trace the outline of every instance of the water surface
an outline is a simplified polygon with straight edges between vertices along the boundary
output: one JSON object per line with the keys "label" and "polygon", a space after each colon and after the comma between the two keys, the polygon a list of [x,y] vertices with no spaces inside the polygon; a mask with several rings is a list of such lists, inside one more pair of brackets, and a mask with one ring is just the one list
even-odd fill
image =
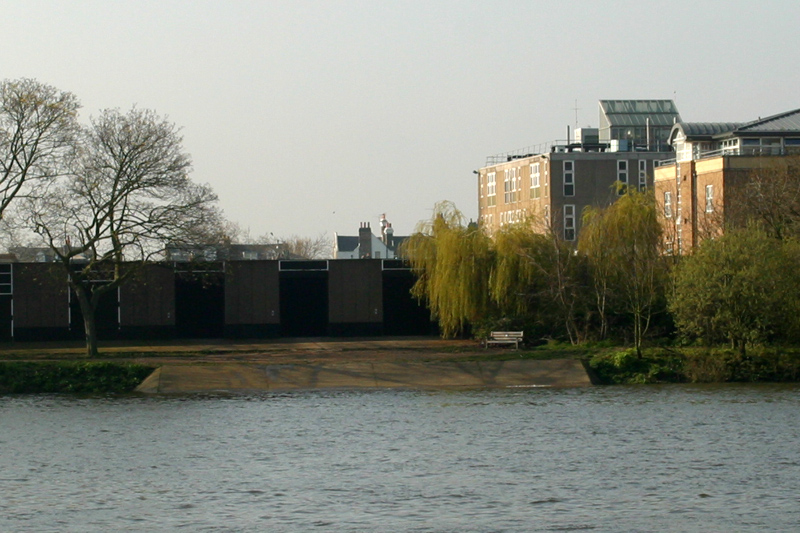
{"label": "water surface", "polygon": [[243,396],[124,397],[0,396],[0,531],[684,531],[794,531],[800,523],[800,389],[796,386],[645,386],[568,389],[525,389],[460,392],[378,391],[321,391]]}

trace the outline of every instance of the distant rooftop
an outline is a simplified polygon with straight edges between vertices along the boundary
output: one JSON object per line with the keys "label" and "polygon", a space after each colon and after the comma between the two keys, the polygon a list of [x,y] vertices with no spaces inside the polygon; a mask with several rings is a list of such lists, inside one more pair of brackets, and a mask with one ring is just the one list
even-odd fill
{"label": "distant rooftop", "polygon": [[762,119],[760,118],[742,126],[736,131],[745,132],[772,133],[795,132],[800,131],[800,108],[794,110],[778,114]]}
{"label": "distant rooftop", "polygon": [[678,132],[682,131],[687,138],[695,140],[706,140],[719,139],[731,136],[762,135],[768,136],[773,135],[779,136],[788,133],[796,133],[800,136],[800,109],[786,112],[744,123],[734,122],[679,122],[672,129],[670,139],[673,140]]}
{"label": "distant rooftop", "polygon": [[627,127],[646,126],[648,118],[650,126],[670,126],[675,122],[681,120],[677,107],[672,100],[600,100],[600,129],[611,127]]}
{"label": "distant rooftop", "polygon": [[[531,146],[486,157],[486,167],[523,158],[551,152],[572,151],[596,152],[611,151],[671,151],[666,142],[672,125],[682,120],[673,100],[651,100],[599,100],[600,124],[597,130],[600,136],[593,141],[578,141],[574,139],[558,140]],[[626,141],[614,148],[611,141]]]}

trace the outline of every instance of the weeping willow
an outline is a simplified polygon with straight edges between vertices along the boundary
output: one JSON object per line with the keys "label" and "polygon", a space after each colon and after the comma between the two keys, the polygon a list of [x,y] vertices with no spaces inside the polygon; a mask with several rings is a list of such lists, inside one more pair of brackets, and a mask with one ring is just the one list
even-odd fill
{"label": "weeping willow", "polygon": [[635,348],[640,356],[643,337],[647,333],[653,315],[662,303],[666,276],[665,258],[660,254],[661,229],[652,195],[631,191],[622,196],[617,202],[602,210],[586,210],[579,248],[586,256],[592,271],[598,302],[606,303],[611,297],[618,310],[632,318]]}
{"label": "weeping willow", "polygon": [[490,282],[490,294],[503,314],[524,315],[529,311],[531,299],[538,289],[542,279],[541,270],[541,261],[533,260],[533,255],[539,255],[535,252],[541,248],[541,242],[544,236],[532,232],[526,224],[514,224],[503,228],[494,238],[495,263]]}
{"label": "weeping willow", "polygon": [[405,241],[403,253],[409,260],[418,278],[411,292],[416,298],[426,301],[434,319],[438,320],[442,335],[446,337],[456,336],[464,331],[466,325],[484,318],[488,313],[491,303],[489,292],[489,282],[493,260],[490,240],[476,224],[465,224],[465,218],[451,202],[441,202],[435,206],[432,218],[418,226],[416,233]]}
{"label": "weeping willow", "polygon": [[541,326],[551,335],[567,338],[573,344],[580,342],[585,335],[579,321],[583,306],[582,264],[569,243],[560,240],[551,232],[541,233],[532,226],[531,221],[504,227],[497,235],[494,242],[496,259],[491,281],[491,294],[502,313],[523,317]]}

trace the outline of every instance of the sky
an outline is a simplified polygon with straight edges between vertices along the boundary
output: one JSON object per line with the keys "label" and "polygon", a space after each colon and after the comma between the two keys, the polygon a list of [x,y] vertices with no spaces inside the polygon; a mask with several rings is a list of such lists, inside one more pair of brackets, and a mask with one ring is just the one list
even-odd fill
{"label": "sky", "polygon": [[362,221],[378,232],[380,215],[385,213],[397,236],[410,234],[421,220],[429,220],[436,202],[451,200],[468,219],[477,219],[477,181],[473,171],[485,165],[488,156],[566,137],[566,126],[597,126],[599,99],[674,99],[684,121],[747,121],[800,107],[800,70],[798,66],[800,3],[795,0],[652,1],[487,1],[423,0],[415,1],[201,0],[73,1],[3,0],[0,27],[0,79],[33,78],[77,95],[82,104],[81,119],[86,122],[104,108],[151,108],[182,128],[184,148],[193,158],[193,180],[213,186],[227,218],[255,236],[272,234],[275,238],[356,235]]}

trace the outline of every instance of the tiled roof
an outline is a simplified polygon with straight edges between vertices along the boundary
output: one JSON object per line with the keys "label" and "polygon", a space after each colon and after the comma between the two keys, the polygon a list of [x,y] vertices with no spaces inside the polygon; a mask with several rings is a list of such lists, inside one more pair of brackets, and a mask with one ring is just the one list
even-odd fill
{"label": "tiled roof", "polygon": [[359,244],[359,240],[358,236],[337,236],[337,249],[342,252],[352,252],[357,248]]}

